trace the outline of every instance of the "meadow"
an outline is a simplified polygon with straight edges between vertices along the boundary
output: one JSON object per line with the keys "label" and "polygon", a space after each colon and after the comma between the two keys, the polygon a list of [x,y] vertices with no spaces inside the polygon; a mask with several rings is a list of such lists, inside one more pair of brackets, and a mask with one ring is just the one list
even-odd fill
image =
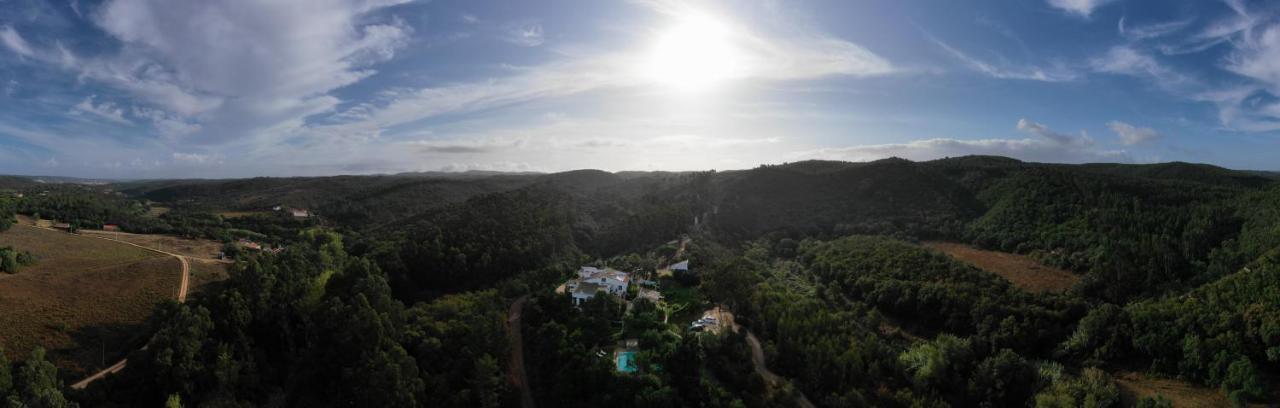
{"label": "meadow", "polygon": [[66,378],[74,378],[100,368],[133,349],[144,339],[138,329],[150,314],[155,304],[174,297],[180,282],[180,262],[175,258],[121,243],[38,228],[25,223],[0,234],[0,246],[10,246],[33,253],[39,261],[15,275],[0,276],[0,342],[10,359],[24,359],[37,345],[49,349],[49,356]]}

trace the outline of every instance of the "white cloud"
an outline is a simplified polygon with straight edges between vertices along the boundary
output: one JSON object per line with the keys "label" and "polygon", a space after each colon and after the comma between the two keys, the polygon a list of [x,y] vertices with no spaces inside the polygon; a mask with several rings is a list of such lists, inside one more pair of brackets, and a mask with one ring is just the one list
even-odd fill
{"label": "white cloud", "polygon": [[81,63],[81,76],[116,86],[168,111],[200,122],[199,134],[207,141],[238,138],[251,134],[264,134],[300,126],[305,117],[332,110],[339,101],[328,93],[373,75],[370,65],[390,58],[407,40],[410,30],[400,22],[367,23],[366,14],[408,0],[303,0],[211,2],[200,0],[112,0],[100,6],[93,19],[104,31],[124,43],[118,55],[95,58]]}
{"label": "white cloud", "polygon": [[940,47],[973,69],[988,76],[999,79],[1029,80],[1051,82],[1073,81],[1080,76],[1072,70],[1062,65],[1058,65],[1047,69],[1035,66],[1021,67],[1008,67],[995,65],[971,56],[937,39],[931,39]]}
{"label": "white cloud", "polygon": [[1119,121],[1112,121],[1107,123],[1107,126],[1120,137],[1121,141],[1124,145],[1129,146],[1156,140],[1162,136],[1152,128],[1136,127],[1130,124]]}
{"label": "white cloud", "polygon": [[502,162],[474,163],[451,163],[443,166],[438,169],[439,171],[452,172],[481,171],[520,172],[527,172],[538,171],[528,163],[522,162],[500,161]]}
{"label": "white cloud", "polygon": [[76,115],[83,113],[87,113],[116,123],[130,125],[133,123],[124,117],[124,110],[111,102],[103,102],[99,104],[94,104],[95,95],[91,95],[75,105],[69,113]]}
{"label": "white cloud", "polygon": [[1118,23],[1118,30],[1119,34],[1131,40],[1143,40],[1163,37],[1175,33],[1184,29],[1192,23],[1195,19],[1189,19],[1148,24],[1138,26],[1126,25],[1127,17],[1122,17]]}
{"label": "white cloud", "polygon": [[132,115],[139,118],[150,120],[158,133],[165,138],[174,139],[189,135],[199,131],[202,127],[198,124],[189,122],[171,114],[165,112],[161,110],[135,106],[132,110]]}
{"label": "white cloud", "polygon": [[502,37],[503,40],[520,46],[529,47],[536,47],[544,44],[544,31],[542,25],[537,23],[529,23],[516,26],[508,29]]}
{"label": "white cloud", "polygon": [[[509,74],[487,80],[416,89],[394,89],[384,92],[380,101],[359,104],[333,117],[345,120],[338,124],[311,127],[306,130],[322,138],[367,139],[377,137],[384,129],[441,115],[490,109],[536,100],[561,97],[595,91],[642,87],[653,81],[637,68],[645,65],[649,56],[642,52],[602,52],[589,57],[571,55],[561,60],[534,67],[509,67]],[[738,81],[758,80],[781,81],[802,80],[833,76],[867,77],[892,74],[898,72],[889,61],[856,44],[817,33],[800,24],[788,24],[791,31],[784,33],[756,31],[747,27],[729,24],[729,38],[741,54],[742,68],[738,72]],[[659,13],[677,18],[683,13],[698,13],[681,3],[645,3]]]}
{"label": "white cloud", "polygon": [[490,138],[484,139],[440,140],[419,140],[404,143],[426,153],[467,154],[490,153],[500,150],[520,148],[525,143],[524,139],[507,140],[503,139]]}
{"label": "white cloud", "polygon": [[1116,0],[1048,0],[1048,5],[1082,17],[1089,17],[1098,8]]}
{"label": "white cloud", "polygon": [[22,56],[29,57],[33,56],[34,52],[30,46],[20,34],[11,26],[2,26],[0,29],[0,42],[12,51]]}
{"label": "white cloud", "polygon": [[1225,68],[1237,74],[1257,80],[1266,86],[1271,93],[1280,95],[1280,25],[1274,25],[1265,29],[1262,34],[1240,43],[1234,51],[1228,58]]}
{"label": "white cloud", "polygon": [[1090,59],[1090,65],[1092,69],[1099,72],[1152,78],[1157,86],[1170,91],[1184,91],[1189,87],[1200,86],[1194,78],[1185,75],[1160,63],[1151,54],[1143,52],[1133,47],[1124,45],[1112,47],[1106,54]]}
{"label": "white cloud", "polygon": [[219,156],[214,156],[206,154],[194,153],[188,153],[174,152],[171,156],[173,163],[179,165],[194,165],[198,166],[223,164],[223,159]]}
{"label": "white cloud", "polygon": [[1082,132],[1081,135],[1077,136],[1054,131],[1045,125],[1024,118],[1019,120],[1016,126],[1018,130],[1030,133],[1034,135],[1039,136],[1052,142],[1063,146],[1084,147],[1092,146],[1094,142],[1092,138]]}

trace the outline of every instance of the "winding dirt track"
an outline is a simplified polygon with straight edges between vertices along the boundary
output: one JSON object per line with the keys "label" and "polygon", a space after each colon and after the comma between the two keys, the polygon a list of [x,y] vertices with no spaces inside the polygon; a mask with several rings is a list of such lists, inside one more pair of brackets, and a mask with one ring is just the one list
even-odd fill
{"label": "winding dirt track", "polygon": [[523,306],[530,296],[524,295],[517,299],[510,307],[506,327],[510,344],[510,357],[508,369],[508,381],[520,390],[522,408],[531,408],[535,407],[525,370],[521,324]]}
{"label": "winding dirt track", "polygon": [[[756,373],[765,379],[766,383],[772,387],[776,387],[787,380],[786,379],[770,371],[766,365],[763,349],[757,337],[751,331],[743,329],[746,331],[746,339],[750,346],[752,354],[751,359]],[[796,394],[795,401],[798,406],[805,408],[815,408],[814,404],[800,391],[796,389]]]}
{"label": "winding dirt track", "polygon": [[[189,264],[187,258],[183,256],[153,248],[147,247],[124,241],[100,236],[81,235],[89,237],[111,241],[128,245],[175,257],[180,261],[182,269],[181,283],[176,296],[178,302],[185,302],[189,288],[190,272]],[[83,389],[93,382],[104,377],[109,374],[114,374],[124,369],[127,364],[127,359],[121,359],[121,360],[78,382],[71,385],[71,389]]]}

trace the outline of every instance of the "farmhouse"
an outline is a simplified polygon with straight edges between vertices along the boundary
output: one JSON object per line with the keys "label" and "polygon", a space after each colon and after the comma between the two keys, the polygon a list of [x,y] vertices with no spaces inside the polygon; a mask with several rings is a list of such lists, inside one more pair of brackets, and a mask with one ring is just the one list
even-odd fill
{"label": "farmhouse", "polygon": [[565,286],[572,294],[575,304],[579,304],[584,301],[593,298],[597,293],[602,292],[616,296],[622,296],[626,293],[630,279],[627,273],[607,268],[602,269],[591,266],[583,266],[578,272],[578,277],[567,282]]}

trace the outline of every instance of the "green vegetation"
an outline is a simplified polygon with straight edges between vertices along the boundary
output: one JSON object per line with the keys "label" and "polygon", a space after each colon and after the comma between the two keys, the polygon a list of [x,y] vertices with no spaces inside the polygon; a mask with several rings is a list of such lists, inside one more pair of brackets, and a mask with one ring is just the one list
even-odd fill
{"label": "green vegetation", "polygon": [[[1116,407],[1133,373],[1212,387],[1234,405],[1278,400],[1270,386],[1280,367],[1280,184],[1255,174],[1181,163],[1154,165],[1045,165],[991,157],[965,157],[917,163],[895,158],[868,163],[804,162],[725,172],[611,174],[592,170],[550,174],[444,176],[432,174],[361,177],[143,182],[116,186],[129,197],[69,185],[50,189],[49,194],[0,201],[0,219],[5,209],[90,226],[116,222],[122,229],[207,237],[226,243],[238,238],[288,246],[281,254],[242,252],[227,281],[198,293],[189,304],[162,304],[148,321],[149,347],[130,356],[128,369],[71,396],[85,405],[284,406],[514,406],[521,403],[511,349],[521,350],[531,397],[541,406],[641,406],[786,407],[802,396],[819,406],[1066,406]],[[695,272],[655,278],[666,299],[660,303],[599,295],[579,306],[552,290],[585,263],[647,274],[674,256],[684,235],[692,238],[683,255]],[[1049,293],[1020,290],[1001,277],[916,245],[926,238],[1024,255],[1080,276],[1080,283]],[[743,331],[691,332],[686,319],[716,304],[732,312]],[[514,300],[528,295],[520,320],[523,344],[514,344],[505,323]],[[757,373],[746,331],[762,342],[765,364],[782,379]],[[635,353],[636,373],[618,373],[611,358],[618,349]],[[265,210],[276,205],[306,207],[319,216],[303,219]],[[1169,406],[1178,400],[1132,398],[1143,407]],[[147,211],[152,202],[173,210],[160,215]]]}
{"label": "green vegetation", "polygon": [[36,258],[28,251],[19,251],[10,246],[0,247],[0,273],[17,274],[21,268],[36,264]]}
{"label": "green vegetation", "polygon": [[32,351],[31,356],[20,363],[11,365],[4,355],[4,351],[0,348],[0,406],[12,408],[34,407],[67,408],[77,407],[77,404],[68,400],[62,391],[63,384],[59,378],[57,368],[45,359],[45,349],[37,348]]}

